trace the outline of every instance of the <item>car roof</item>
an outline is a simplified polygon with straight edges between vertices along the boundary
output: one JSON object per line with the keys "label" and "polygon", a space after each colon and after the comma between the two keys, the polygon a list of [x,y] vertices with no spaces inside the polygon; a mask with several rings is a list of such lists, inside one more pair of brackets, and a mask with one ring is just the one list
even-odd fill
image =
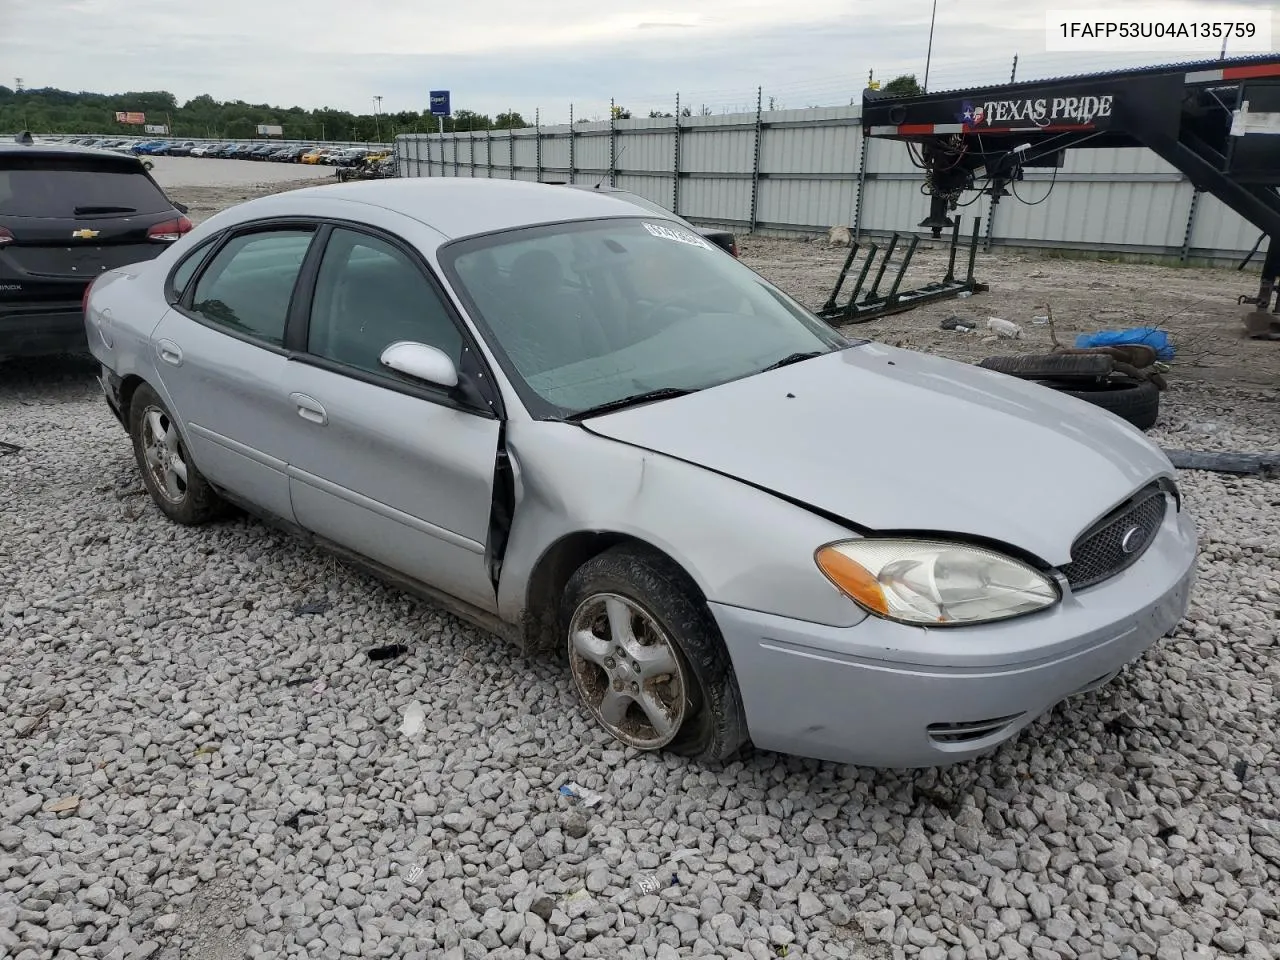
{"label": "car roof", "polygon": [[123,163],[140,165],[140,161],[133,157],[120,154],[111,150],[66,143],[47,143],[37,142],[29,144],[21,143],[11,140],[0,140],[0,156],[8,155],[77,156],[114,159]]}
{"label": "car roof", "polygon": [[564,190],[562,186],[521,180],[450,178],[403,178],[339,183],[299,189],[246,201],[234,208],[236,221],[264,216],[308,216],[312,200],[335,200],[388,209],[421,222],[449,239],[554,222],[622,216],[656,218],[659,214],[641,207],[610,191]]}

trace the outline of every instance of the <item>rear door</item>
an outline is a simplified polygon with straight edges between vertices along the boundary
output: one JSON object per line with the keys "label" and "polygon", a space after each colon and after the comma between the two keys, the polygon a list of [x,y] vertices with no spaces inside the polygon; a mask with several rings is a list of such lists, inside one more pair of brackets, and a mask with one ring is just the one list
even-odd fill
{"label": "rear door", "polygon": [[210,480],[276,516],[293,521],[285,459],[285,435],[297,429],[298,412],[286,389],[285,329],[296,287],[317,228],[307,222],[278,222],[249,225],[228,235],[200,266],[152,335],[159,376],[185,428],[194,461]]}
{"label": "rear door", "polygon": [[7,151],[0,154],[0,225],[6,238],[0,245],[0,301],[6,292],[26,303],[78,303],[87,283],[105,271],[156,257],[169,242],[153,235],[163,230],[171,237],[177,236],[180,213],[134,159],[86,155]]}

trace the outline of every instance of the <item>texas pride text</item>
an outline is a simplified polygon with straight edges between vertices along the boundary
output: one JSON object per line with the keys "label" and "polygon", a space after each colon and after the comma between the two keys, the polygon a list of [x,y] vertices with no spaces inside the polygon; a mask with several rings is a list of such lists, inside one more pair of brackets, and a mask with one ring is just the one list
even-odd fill
{"label": "texas pride text", "polygon": [[1074,121],[1080,123],[1088,123],[1099,117],[1110,117],[1113,95],[1101,96],[1065,97],[994,101],[989,101],[981,105],[981,116],[974,110],[973,124],[1000,124],[1012,122],[1032,122],[1042,126],[1059,121]]}

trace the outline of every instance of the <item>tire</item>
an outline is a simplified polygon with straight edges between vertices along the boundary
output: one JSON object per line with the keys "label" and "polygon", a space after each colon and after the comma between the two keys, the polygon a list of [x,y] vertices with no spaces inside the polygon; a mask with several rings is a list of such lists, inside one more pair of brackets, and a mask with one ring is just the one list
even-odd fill
{"label": "tire", "polygon": [[1157,423],[1159,404],[1159,389],[1154,382],[1115,378],[1094,384],[1066,383],[1044,380],[1037,382],[1063,393],[1091,403],[1121,417],[1141,430],[1147,430]]}
{"label": "tire", "polygon": [[[225,513],[226,505],[195,466],[164,403],[149,385],[143,384],[138,387],[132,398],[128,413],[129,430],[137,464],[142,475],[144,485],[157,507],[170,520],[183,525],[200,525]],[[181,471],[170,469],[175,463],[181,465]],[[181,480],[179,473],[185,474],[185,480]]]}
{"label": "tire", "polygon": [[[587,712],[617,740],[642,751],[661,750],[707,762],[726,761],[748,742],[745,713],[732,665],[714,620],[685,573],[657,551],[626,545],[612,548],[586,562],[571,577],[562,596],[561,625],[574,684]],[[612,676],[614,691],[642,692],[647,685],[649,702],[666,717],[668,729],[660,729],[632,696],[609,697]],[[669,681],[656,672],[644,685],[640,650],[649,649],[651,669],[664,670],[658,647],[666,647]],[[625,622],[631,642],[625,649],[604,639],[618,622]],[[620,712],[609,712],[606,701],[622,707]],[[631,652],[628,658],[614,656],[622,648]],[[583,648],[591,650],[591,658],[582,655]]]}
{"label": "tire", "polygon": [[1052,380],[1087,379],[1106,376],[1112,372],[1114,361],[1110,356],[1096,354],[1090,355],[1053,354],[1040,356],[1000,356],[988,357],[979,363],[980,367],[1024,379]]}

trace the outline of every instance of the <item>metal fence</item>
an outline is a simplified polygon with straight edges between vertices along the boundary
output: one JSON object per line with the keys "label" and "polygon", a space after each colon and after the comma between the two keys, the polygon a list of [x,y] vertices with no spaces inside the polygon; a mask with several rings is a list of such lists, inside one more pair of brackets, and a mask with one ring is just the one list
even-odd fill
{"label": "metal fence", "polygon": [[[778,235],[814,235],[843,224],[864,237],[913,230],[928,211],[922,172],[914,167],[904,144],[862,136],[859,105],[737,114],[596,121],[524,129],[400,135],[395,142],[400,176],[499,177],[543,182],[604,183],[635,192],[700,225],[722,225],[739,231]],[[983,216],[985,245],[1102,252],[1183,263],[1237,263],[1253,247],[1260,231],[1208,194],[1198,192],[1181,173],[1145,148],[1068,150],[1064,168],[1030,172],[995,206],[983,195],[960,213]]]}

